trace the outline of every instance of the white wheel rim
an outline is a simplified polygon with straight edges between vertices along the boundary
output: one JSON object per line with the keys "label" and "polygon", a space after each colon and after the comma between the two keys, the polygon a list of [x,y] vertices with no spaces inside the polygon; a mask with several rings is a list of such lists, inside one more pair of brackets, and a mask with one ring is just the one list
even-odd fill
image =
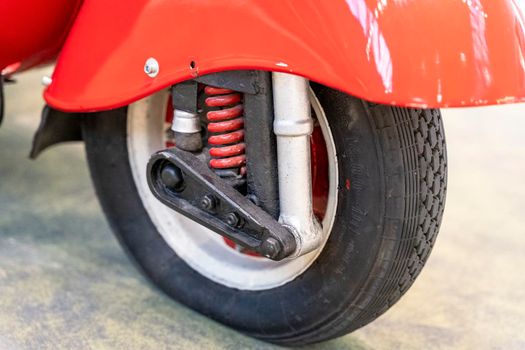
{"label": "white wheel rim", "polygon": [[168,127],[165,122],[168,95],[168,91],[162,91],[128,106],[128,150],[130,165],[137,189],[145,209],[159,233],[170,247],[191,267],[207,278],[228,287],[244,290],[262,290],[274,288],[285,284],[302,274],[316,259],[322,251],[333,225],[337,203],[337,162],[335,146],[326,117],[316,96],[311,91],[311,103],[322,130],[327,149],[329,170],[329,189],[326,213],[322,223],[325,240],[320,248],[303,256],[278,262],[263,258],[250,256],[239,252],[226,245],[222,237],[191,220],[177,213],[160,203],[151,193],[147,185],[146,165],[152,153],[165,148],[165,131]]}

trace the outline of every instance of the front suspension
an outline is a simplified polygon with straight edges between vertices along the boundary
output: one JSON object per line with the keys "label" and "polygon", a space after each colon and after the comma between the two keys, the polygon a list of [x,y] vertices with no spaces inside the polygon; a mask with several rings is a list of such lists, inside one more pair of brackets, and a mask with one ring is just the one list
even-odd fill
{"label": "front suspension", "polygon": [[[310,110],[308,79],[282,73],[273,73],[271,79],[269,73],[248,71],[221,73],[203,77],[176,85],[172,89],[174,113],[172,129],[175,133],[175,148],[162,151],[153,155],[148,166],[148,180],[153,194],[169,207],[248,249],[275,260],[303,255],[318,248],[323,240],[323,231],[312,211],[312,187],[310,159],[310,137],[313,126]],[[204,91],[204,111],[199,106],[199,91]],[[207,131],[202,133],[199,125],[205,123]]]}
{"label": "front suspension", "polygon": [[257,206],[230,185],[228,181],[222,178],[209,169],[207,165],[191,153],[175,148],[158,152],[152,156],[148,164],[148,183],[151,191],[163,204],[214,231],[253,251],[273,260],[280,260],[292,254],[297,249],[294,235],[270,216],[267,212]]}

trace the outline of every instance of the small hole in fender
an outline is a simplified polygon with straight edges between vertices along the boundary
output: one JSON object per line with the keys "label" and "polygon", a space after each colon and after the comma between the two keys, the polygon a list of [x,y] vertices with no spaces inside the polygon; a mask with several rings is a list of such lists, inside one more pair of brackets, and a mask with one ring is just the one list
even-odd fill
{"label": "small hole in fender", "polygon": [[196,68],[196,62],[195,61],[191,61],[190,63],[190,67],[192,70]]}

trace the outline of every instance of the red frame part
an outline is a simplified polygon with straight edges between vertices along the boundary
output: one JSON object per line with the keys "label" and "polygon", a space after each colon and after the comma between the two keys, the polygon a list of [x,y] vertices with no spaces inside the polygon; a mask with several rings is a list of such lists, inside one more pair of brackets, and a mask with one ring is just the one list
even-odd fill
{"label": "red frame part", "polygon": [[3,75],[9,75],[15,72],[30,68],[37,65],[49,62],[55,59],[67,36],[70,27],[81,5],[81,0],[0,0],[0,69]]}
{"label": "red frame part", "polygon": [[[286,0],[282,1],[250,0],[213,1],[205,0],[145,0],[121,1],[85,0],[57,64],[52,83],[45,93],[46,100],[53,107],[68,111],[94,111],[122,106],[172,84],[195,76],[222,70],[243,69],[258,69],[290,72],[372,101],[405,106],[434,107],[491,104],[525,100],[525,4],[520,0],[329,0]],[[148,57],[154,57],[160,64],[159,74],[152,78],[144,73],[143,67]]]}

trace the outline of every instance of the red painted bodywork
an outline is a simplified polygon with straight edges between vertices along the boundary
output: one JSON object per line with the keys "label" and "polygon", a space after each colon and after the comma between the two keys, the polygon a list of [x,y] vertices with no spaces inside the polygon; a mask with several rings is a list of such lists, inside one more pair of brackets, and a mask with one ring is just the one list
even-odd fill
{"label": "red painted bodywork", "polygon": [[[47,102],[55,108],[70,111],[93,111],[122,106],[174,83],[202,74],[231,69],[259,69],[291,72],[371,101],[408,106],[436,107],[492,104],[525,100],[525,5],[522,0],[293,0],[272,1],[264,0],[144,0],[120,1],[85,0],[61,53],[51,85],[44,94]],[[160,64],[160,72],[156,78],[149,78],[143,71],[144,62],[150,57],[156,58]]]}
{"label": "red painted bodywork", "polygon": [[[86,0],[61,54],[54,76],[54,82],[44,94],[49,104],[60,109],[74,111],[105,109],[124,105],[169,85],[196,75],[228,69],[260,69],[292,72],[360,97],[379,102],[410,106],[458,106],[519,101],[525,99],[525,52],[524,5],[521,0],[285,0],[281,1],[253,0],[214,1],[210,0],[148,0],[118,1]],[[160,62],[160,73],[153,79],[145,75],[142,68],[149,57],[154,57]]]}
{"label": "red painted bodywork", "polygon": [[7,75],[39,65],[53,61],[59,52],[81,4],[81,0],[0,0],[0,70],[4,70],[3,74]]}

